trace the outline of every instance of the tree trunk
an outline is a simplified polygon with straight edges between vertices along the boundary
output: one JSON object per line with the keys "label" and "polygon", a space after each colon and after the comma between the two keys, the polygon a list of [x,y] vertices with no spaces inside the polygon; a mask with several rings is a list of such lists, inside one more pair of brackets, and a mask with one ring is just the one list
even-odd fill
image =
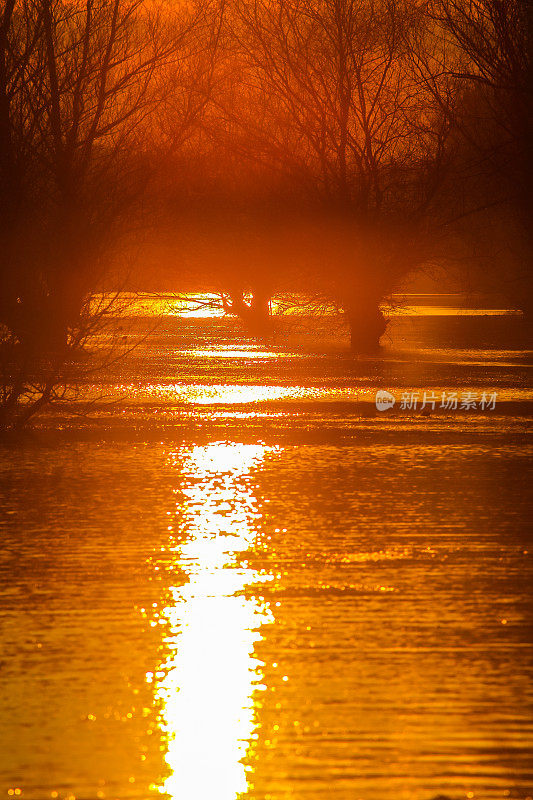
{"label": "tree trunk", "polygon": [[252,335],[262,339],[272,333],[272,325],[270,313],[270,296],[262,291],[255,291],[252,296],[249,305],[244,299],[243,291],[234,291],[230,293],[231,302],[223,304],[226,312],[234,314],[242,320]]}
{"label": "tree trunk", "polygon": [[253,295],[250,306],[251,310],[250,327],[254,335],[261,337],[269,336],[272,331],[272,322],[270,312],[270,299],[269,295],[257,290]]}
{"label": "tree trunk", "polygon": [[385,331],[388,323],[379,306],[380,300],[375,300],[366,302],[362,301],[345,303],[345,313],[350,333],[350,348],[353,353],[363,353],[375,351],[379,348],[381,337]]}

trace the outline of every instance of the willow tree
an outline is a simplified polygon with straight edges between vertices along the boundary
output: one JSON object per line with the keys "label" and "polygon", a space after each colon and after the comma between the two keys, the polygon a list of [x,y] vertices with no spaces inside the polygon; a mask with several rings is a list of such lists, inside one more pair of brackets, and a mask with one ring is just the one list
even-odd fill
{"label": "willow tree", "polygon": [[531,9],[523,0],[430,0],[425,9],[425,31],[430,30],[433,45],[417,55],[416,64],[421,79],[432,92],[451,122],[456,157],[449,177],[453,182],[454,209],[460,234],[469,243],[470,263],[483,273],[483,282],[507,295],[509,301],[530,312],[533,308],[533,276],[531,270],[531,57]]}
{"label": "willow tree", "polygon": [[374,346],[387,325],[379,306],[405,273],[427,256],[427,231],[431,206],[445,167],[445,145],[449,123],[432,94],[412,69],[408,31],[418,13],[410,3],[370,0],[234,0],[232,28],[239,78],[229,101],[219,100],[225,127],[232,129],[232,146],[252,161],[284,176],[278,196],[283,203],[283,186],[293,199],[297,189],[310,210],[307,241],[301,227],[300,249],[307,266],[299,284],[305,289],[316,289],[345,311],[350,327],[354,350]]}
{"label": "willow tree", "polygon": [[0,405],[0,427],[17,427],[53,398],[72,363],[94,330],[93,293],[109,287],[109,256],[118,235],[130,221],[153,166],[149,118],[164,99],[170,67],[189,48],[189,37],[198,24],[198,15],[187,10],[174,15],[165,7],[165,17],[156,3],[139,0],[7,0],[0,23],[0,204],[3,212],[0,235],[0,335],[2,378]]}

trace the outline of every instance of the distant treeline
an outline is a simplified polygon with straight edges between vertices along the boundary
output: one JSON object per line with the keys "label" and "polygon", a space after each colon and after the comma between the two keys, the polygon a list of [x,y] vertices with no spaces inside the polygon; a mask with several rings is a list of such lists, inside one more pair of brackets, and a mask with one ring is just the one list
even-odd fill
{"label": "distant treeline", "polygon": [[0,20],[0,428],[20,427],[37,411],[59,397],[74,380],[88,342],[105,323],[112,300],[95,304],[94,294],[131,285],[133,273],[141,289],[155,242],[169,242],[176,290],[200,284],[220,293],[225,311],[239,315],[258,336],[268,329],[269,300],[274,293],[303,295],[345,312],[355,352],[376,346],[387,325],[379,307],[414,269],[445,271],[462,287],[496,291],[529,314],[531,310],[529,144],[530,79],[529,4],[519,0],[192,0],[2,0]]}

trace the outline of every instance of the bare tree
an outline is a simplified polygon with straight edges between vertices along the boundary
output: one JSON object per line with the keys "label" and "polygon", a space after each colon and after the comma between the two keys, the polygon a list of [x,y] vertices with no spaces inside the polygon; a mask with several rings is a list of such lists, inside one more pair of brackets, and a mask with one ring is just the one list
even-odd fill
{"label": "bare tree", "polygon": [[235,0],[232,28],[240,73],[239,89],[218,98],[228,148],[285,177],[278,185],[277,201],[309,205],[312,231],[316,229],[316,219],[321,219],[333,244],[328,264],[315,260],[315,241],[312,235],[307,245],[308,271],[301,285],[318,287],[346,312],[352,334],[352,347],[359,349],[375,345],[387,325],[378,305],[407,270],[427,256],[425,228],[430,218],[430,208],[445,168],[445,144],[450,125],[434,97],[411,67],[407,30],[413,21],[412,4],[373,0],[362,3],[351,0],[261,0],[253,3]]}
{"label": "bare tree", "polygon": [[467,246],[468,262],[485,284],[508,295],[508,300],[527,310],[531,310],[533,281],[531,271],[531,155],[530,140],[531,68],[531,8],[522,0],[429,0],[420,19],[419,35],[425,46],[414,49],[416,70],[450,121],[454,152],[449,177],[448,201],[451,223]]}
{"label": "bare tree", "polygon": [[0,31],[0,166],[2,170],[1,207],[7,211],[1,233],[0,320],[3,379],[0,426],[18,426],[50,401],[57,385],[65,380],[66,368],[86,342],[88,330],[93,330],[90,297],[95,292],[109,287],[110,254],[117,236],[131,222],[153,168],[150,117],[163,102],[169,87],[166,80],[198,23],[197,15],[186,9],[175,14],[142,0],[87,0],[81,4],[61,0],[9,0],[4,9]]}

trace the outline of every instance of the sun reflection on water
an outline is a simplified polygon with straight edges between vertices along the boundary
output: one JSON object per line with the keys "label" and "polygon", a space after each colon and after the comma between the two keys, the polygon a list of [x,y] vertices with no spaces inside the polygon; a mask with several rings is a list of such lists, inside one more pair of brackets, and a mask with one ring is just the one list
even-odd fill
{"label": "sun reflection on water", "polygon": [[253,694],[261,689],[262,664],[254,655],[254,644],[261,637],[259,627],[273,620],[268,604],[243,596],[242,591],[247,585],[271,578],[236,563],[235,555],[253,546],[260,516],[249,479],[250,470],[261,462],[270,447],[220,442],[181,450],[169,457],[184,479],[177,498],[178,511],[182,516],[184,541],[175,548],[176,561],[189,575],[189,583],[171,589],[172,602],[162,612],[171,632],[167,642],[171,655],[164,667],[165,676],[158,685],[156,693],[163,706],[163,728],[168,736],[168,748],[165,758],[171,773],[160,790],[178,800],[234,800],[246,793],[248,787],[247,768],[243,762],[255,733]]}

